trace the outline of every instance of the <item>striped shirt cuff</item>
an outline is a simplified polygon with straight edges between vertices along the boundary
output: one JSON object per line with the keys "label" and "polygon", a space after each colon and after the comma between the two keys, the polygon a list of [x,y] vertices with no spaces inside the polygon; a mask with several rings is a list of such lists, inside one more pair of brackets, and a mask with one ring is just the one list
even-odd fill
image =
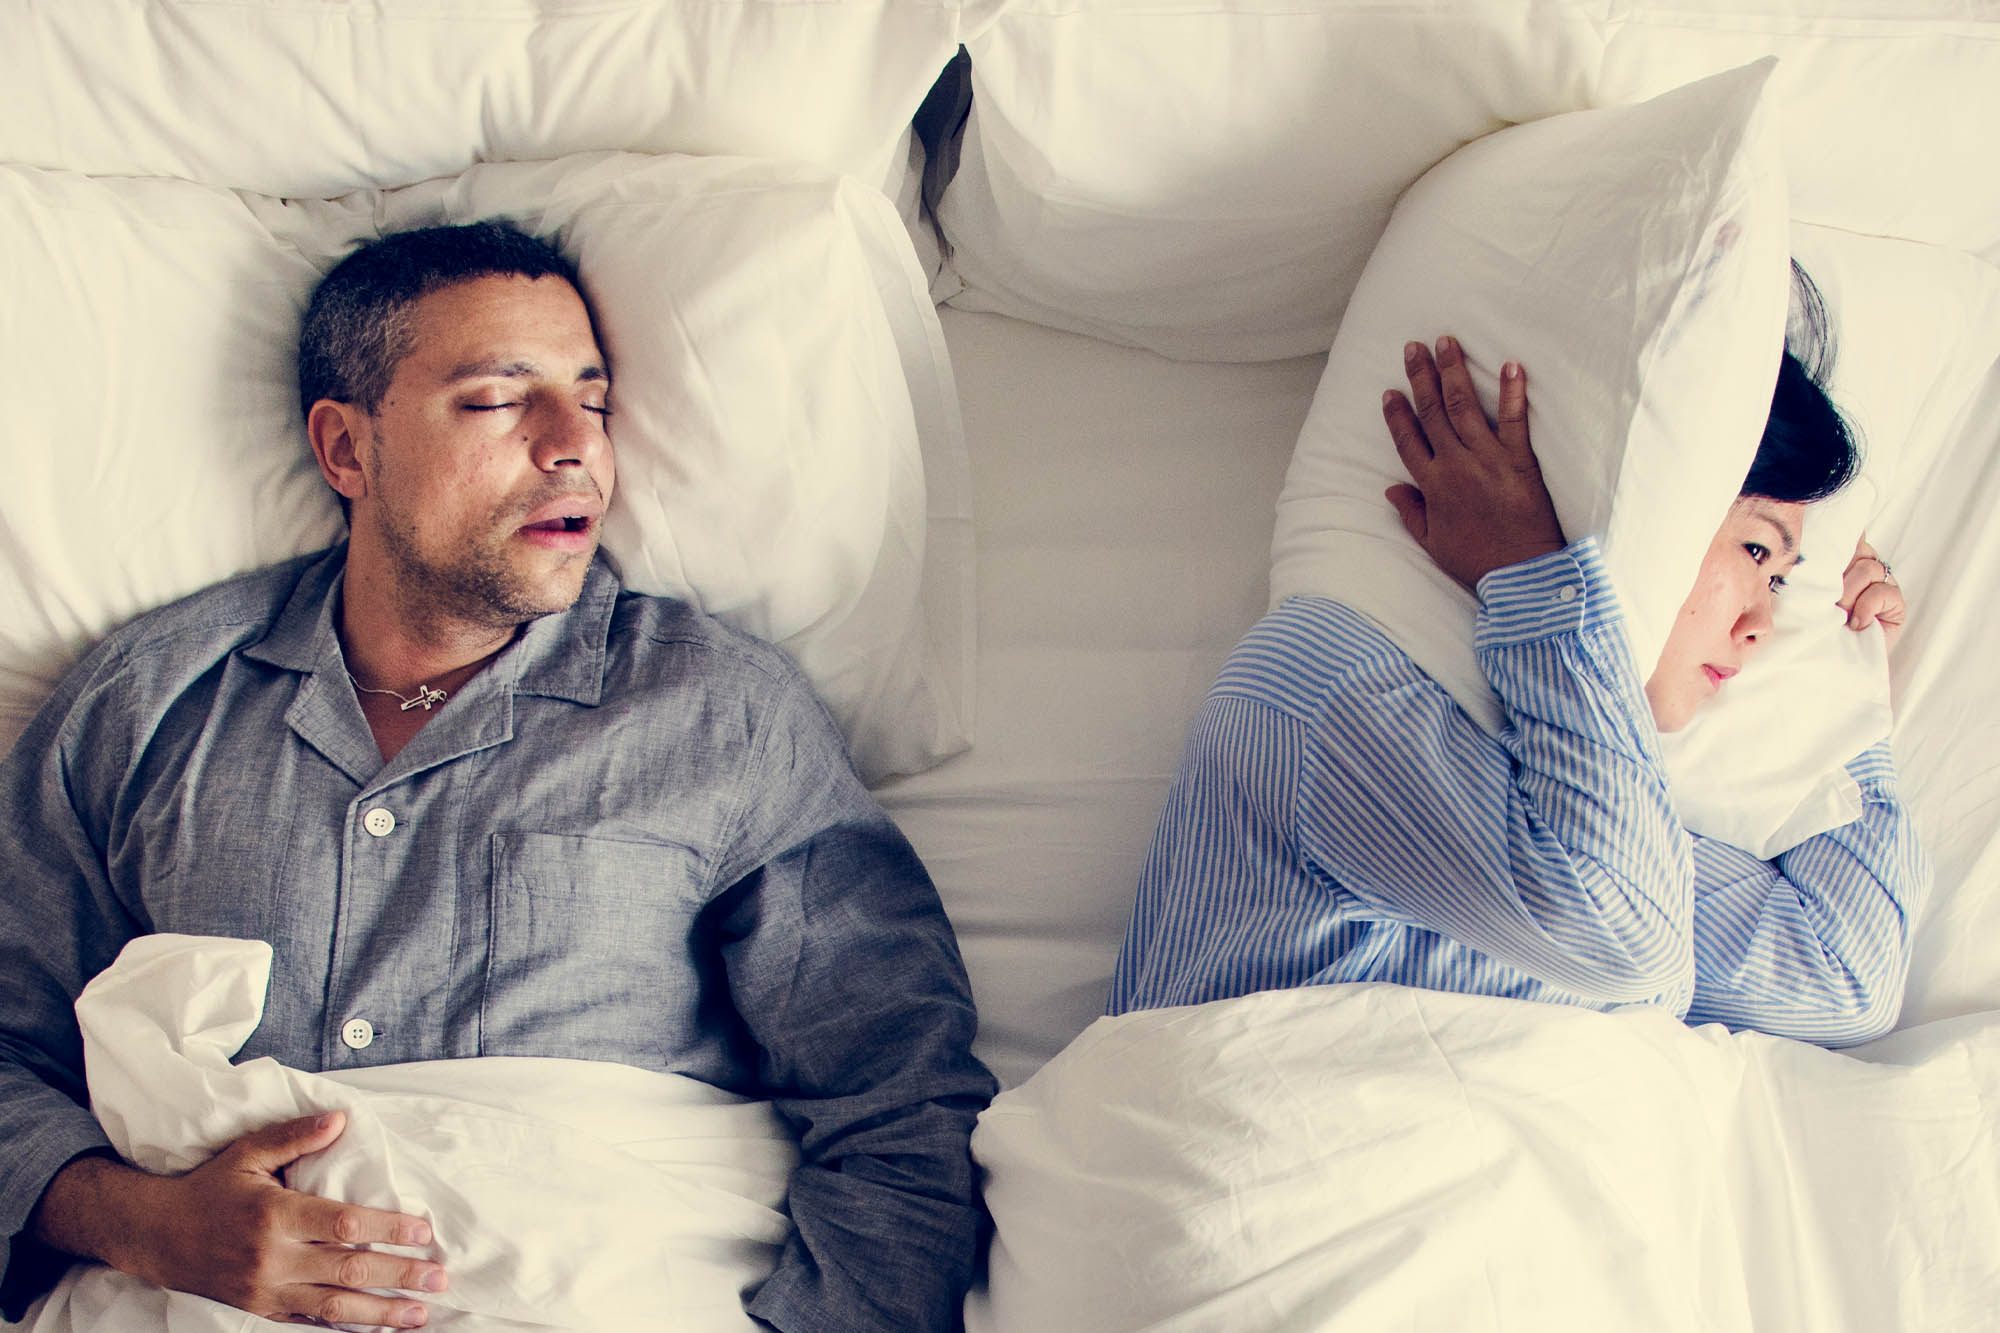
{"label": "striped shirt cuff", "polygon": [[1490,572],[1479,581],[1476,591],[1481,603],[1474,642],[1475,650],[1510,646],[1609,626],[1619,621],[1621,612],[1594,538],[1584,537],[1557,551]]}
{"label": "striped shirt cuff", "polygon": [[1892,797],[1895,793],[1896,777],[1890,742],[1885,738],[1846,763],[1846,772],[1862,787],[1874,786]]}

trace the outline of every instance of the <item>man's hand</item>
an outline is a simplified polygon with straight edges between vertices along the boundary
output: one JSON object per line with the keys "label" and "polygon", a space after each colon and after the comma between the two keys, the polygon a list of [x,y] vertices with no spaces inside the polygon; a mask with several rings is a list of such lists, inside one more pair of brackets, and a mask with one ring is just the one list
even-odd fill
{"label": "man's hand", "polygon": [[357,1324],[409,1328],[426,1324],[427,1312],[420,1302],[376,1296],[368,1288],[439,1292],[446,1285],[444,1270],[435,1263],[353,1248],[364,1243],[429,1245],[432,1231],[424,1219],[319,1198],[286,1188],[278,1174],[294,1160],[332,1144],[345,1126],[342,1112],[270,1124],[239,1139],[198,1168],[179,1176],[156,1176],[103,1157],[81,1157],[66,1165],[51,1182],[29,1223],[37,1236],[56,1249],[101,1262],[165,1287],[199,1294],[280,1322]]}
{"label": "man's hand", "polygon": [[1511,361],[1502,369],[1497,423],[1488,421],[1481,407],[1459,344],[1449,336],[1438,339],[1435,362],[1429,349],[1414,341],[1405,346],[1405,367],[1410,386],[1409,399],[1393,388],[1384,394],[1383,411],[1396,448],[1415,484],[1392,485],[1385,493],[1407,529],[1440,568],[1470,590],[1492,570],[1564,548],[1564,537],[1529,441],[1524,372]]}
{"label": "man's hand", "polygon": [[1864,535],[1858,542],[1853,556],[1843,574],[1843,591],[1836,604],[1847,614],[1847,626],[1857,632],[1879,623],[1888,646],[1892,649],[1904,626],[1906,606],[1903,594],[1887,562],[1880,557]]}

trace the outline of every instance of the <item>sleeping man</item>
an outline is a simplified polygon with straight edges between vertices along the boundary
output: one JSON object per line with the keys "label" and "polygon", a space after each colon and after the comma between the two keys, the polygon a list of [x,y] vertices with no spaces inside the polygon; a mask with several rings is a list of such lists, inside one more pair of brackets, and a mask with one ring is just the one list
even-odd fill
{"label": "sleeping man", "polygon": [[[1438,566],[1478,596],[1476,654],[1506,713],[1502,735],[1488,735],[1369,620],[1331,599],[1292,598],[1257,623],[1234,651],[1200,712],[1147,862],[1108,1004],[1113,1014],[1308,984],[1375,981],[1601,1008],[1641,1001],[1681,1015],[1833,1045],[1860,1042],[1891,1027],[1900,1005],[1912,929],[1928,875],[1901,803],[1886,740],[1847,765],[1864,798],[1861,816],[1768,861],[1684,829],[1669,793],[1658,744],[1754,659],[1788,570],[1800,557],[1808,503],[1840,488],[1855,468],[1854,444],[1839,414],[1789,351],[1757,456],[1649,675],[1636,668],[1595,541],[1565,542],[1528,439],[1526,381],[1517,364],[1503,368],[1495,424],[1484,416],[1458,344],[1405,348],[1410,394],[1385,393],[1387,427],[1413,481],[1388,493],[1406,528]],[[1864,542],[1847,569],[1841,606],[1854,631],[1896,634],[1904,605],[1887,567]]]}
{"label": "sleeping man", "polygon": [[279,1320],[417,1327],[450,1277],[437,1263],[358,1247],[431,1241],[425,1219],[309,1197],[282,1187],[281,1170],[341,1134],[340,1114],[268,1125],[183,1176],[151,1176],[118,1160],[88,1109],[73,1000],[133,937],[153,931],[263,939],[276,951],[262,1022],[240,1053],[311,1071],[494,1055],[584,1058],[673,1073],[772,1102],[801,1141],[788,1199],[794,1232],[747,1310],[770,1327],[802,1331],[955,1328],[977,1230],[968,1136],[995,1083],[970,1053],[976,1017],[952,930],[915,854],[857,780],[828,716],[787,658],[677,602],[626,593],[596,550],[615,475],[606,426],[610,377],[572,266],[552,247],[499,224],[400,233],[355,251],[320,284],[302,329],[299,378],[311,449],[350,517],[345,544],[213,587],[117,630],[70,673],[0,770],[0,875],[0,1234],[10,1315],[77,1255]]}

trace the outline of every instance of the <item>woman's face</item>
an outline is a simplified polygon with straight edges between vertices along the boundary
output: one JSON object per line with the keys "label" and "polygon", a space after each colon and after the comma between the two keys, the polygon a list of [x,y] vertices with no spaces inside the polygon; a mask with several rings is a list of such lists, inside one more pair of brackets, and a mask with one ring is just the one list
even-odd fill
{"label": "woman's face", "polygon": [[1659,730],[1672,733],[1687,725],[1698,708],[1744,667],[1752,651],[1772,627],[1777,592],[1799,559],[1805,504],[1748,496],[1737,499],[1709,546],[1693,588],[1677,616],[1646,691]]}

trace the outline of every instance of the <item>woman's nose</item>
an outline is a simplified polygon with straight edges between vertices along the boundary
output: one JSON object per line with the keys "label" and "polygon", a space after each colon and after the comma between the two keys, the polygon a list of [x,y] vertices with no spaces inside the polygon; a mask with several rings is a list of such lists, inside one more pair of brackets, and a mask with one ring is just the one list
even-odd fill
{"label": "woman's nose", "polygon": [[1765,585],[1750,597],[1734,628],[1734,636],[1738,641],[1747,645],[1756,643],[1773,629],[1777,593]]}

